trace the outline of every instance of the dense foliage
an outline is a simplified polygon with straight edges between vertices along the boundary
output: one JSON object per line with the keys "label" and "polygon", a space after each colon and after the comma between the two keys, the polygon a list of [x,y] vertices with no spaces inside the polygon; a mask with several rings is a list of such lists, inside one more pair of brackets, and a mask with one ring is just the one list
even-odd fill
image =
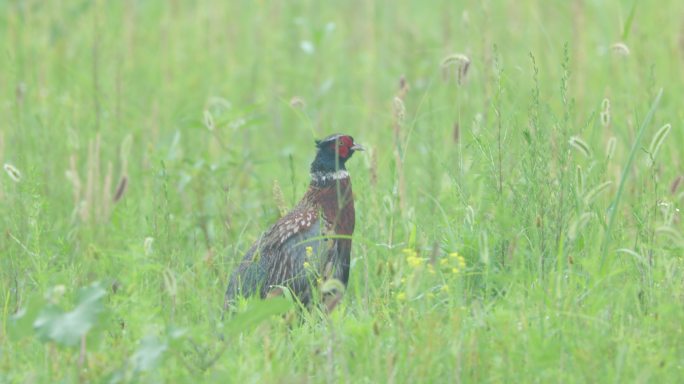
{"label": "dense foliage", "polygon": [[[679,208],[683,200],[684,28],[681,1],[510,1],[346,2],[292,1],[35,1],[0,1],[0,164],[0,382],[202,382],[678,382],[684,375],[684,237]],[[347,132],[369,149],[347,164],[354,183],[357,215],[349,290],[330,317],[318,311],[298,312],[286,298],[243,303],[240,313],[221,322],[223,295],[229,274],[255,238],[298,200],[306,189],[315,140],[334,132]]]}

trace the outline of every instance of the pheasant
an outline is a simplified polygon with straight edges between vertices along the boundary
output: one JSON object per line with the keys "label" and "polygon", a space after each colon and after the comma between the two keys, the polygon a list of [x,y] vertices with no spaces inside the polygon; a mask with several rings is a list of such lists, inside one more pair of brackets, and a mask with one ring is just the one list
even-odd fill
{"label": "pheasant", "polygon": [[[316,283],[333,279],[338,280],[346,287],[349,278],[351,239],[355,224],[355,212],[350,177],[345,165],[355,152],[364,150],[350,135],[334,134],[316,142],[317,152],[311,167],[311,180],[307,191],[296,206],[261,235],[249,249],[241,262],[232,274],[225,294],[224,309],[229,309],[234,303],[236,298],[258,295],[261,299],[282,293],[282,287],[287,287],[303,306],[308,307],[312,300],[312,288]],[[337,298],[325,303],[329,311],[339,301],[339,294]]]}

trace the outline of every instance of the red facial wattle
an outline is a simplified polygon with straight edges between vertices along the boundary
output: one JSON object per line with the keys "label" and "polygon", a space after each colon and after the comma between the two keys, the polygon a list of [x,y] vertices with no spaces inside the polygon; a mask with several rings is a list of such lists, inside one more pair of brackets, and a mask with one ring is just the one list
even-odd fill
{"label": "red facial wattle", "polygon": [[340,158],[347,158],[350,154],[350,149],[354,144],[352,139],[348,136],[340,136],[337,143],[331,143],[331,149],[335,150],[336,148],[338,154]]}

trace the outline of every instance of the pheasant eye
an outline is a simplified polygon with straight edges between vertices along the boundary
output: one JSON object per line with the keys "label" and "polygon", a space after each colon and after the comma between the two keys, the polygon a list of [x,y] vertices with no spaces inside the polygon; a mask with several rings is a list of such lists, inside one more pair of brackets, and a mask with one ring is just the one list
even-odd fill
{"label": "pheasant eye", "polygon": [[336,151],[338,155],[342,158],[347,158],[349,155],[349,150],[352,145],[352,141],[348,136],[343,136],[338,139],[330,144],[330,148],[332,151]]}
{"label": "pheasant eye", "polygon": [[340,139],[341,143],[346,147],[351,147],[353,144],[353,140],[351,137],[347,136],[342,136]]}

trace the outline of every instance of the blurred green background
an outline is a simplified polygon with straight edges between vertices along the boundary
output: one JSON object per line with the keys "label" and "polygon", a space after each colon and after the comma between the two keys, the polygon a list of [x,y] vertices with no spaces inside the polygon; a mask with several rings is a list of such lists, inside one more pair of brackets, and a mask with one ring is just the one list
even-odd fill
{"label": "blurred green background", "polygon": [[[684,194],[681,145],[684,91],[684,8],[679,1],[346,1],[0,1],[0,159],[4,169],[0,181],[0,382],[175,382],[198,381],[295,382],[676,382],[684,376],[684,240],[679,210]],[[306,191],[314,140],[334,132],[346,132],[370,149],[347,163],[354,182],[357,213],[350,286],[341,306],[330,317],[318,312],[277,316],[289,307],[282,302],[248,303],[240,316],[221,324],[221,307],[228,276],[249,245]]]}

